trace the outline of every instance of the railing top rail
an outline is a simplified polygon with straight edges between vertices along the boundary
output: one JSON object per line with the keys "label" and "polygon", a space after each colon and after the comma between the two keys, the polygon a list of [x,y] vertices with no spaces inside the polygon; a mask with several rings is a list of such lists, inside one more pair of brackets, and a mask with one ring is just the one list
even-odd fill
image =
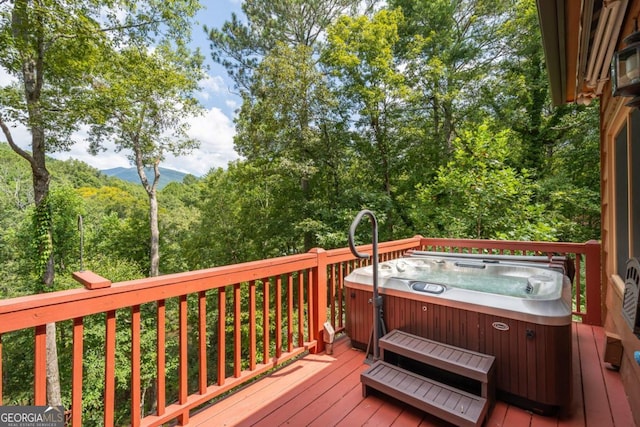
{"label": "railing top rail", "polygon": [[249,262],[194,271],[114,283],[111,287],[91,290],[81,288],[77,289],[0,300],[0,333],[41,325],[138,305],[206,290],[214,289],[238,283],[261,279],[315,267],[317,263],[317,255],[313,252],[302,254]]}
{"label": "railing top rail", "polygon": [[[420,248],[421,236],[414,236],[416,237],[387,242],[382,242],[378,244],[378,253],[382,254],[390,252]],[[348,247],[329,250],[326,251],[327,257],[327,261],[329,264],[354,260],[356,259]],[[360,252],[371,253],[373,252],[373,245],[370,244],[362,245],[356,247]]]}
{"label": "railing top rail", "polygon": [[[0,333],[17,330],[133,306],[226,286],[316,267],[318,262],[318,252],[322,252],[328,264],[350,261],[356,259],[348,247],[324,251],[320,249],[301,254],[168,275],[116,283],[107,288],[90,290],[78,289],[0,300]],[[599,242],[593,241],[585,243],[541,242],[431,238],[415,237],[379,244],[379,254],[431,246],[454,248],[496,249],[549,252],[585,253],[588,246]],[[360,251],[372,251],[371,245],[363,245],[358,247]]]}
{"label": "railing top rail", "polygon": [[508,250],[536,251],[545,252],[557,252],[584,253],[585,249],[588,244],[598,244],[597,240],[584,243],[553,242],[531,241],[492,240],[457,239],[437,238],[421,238],[421,245],[426,246],[435,246],[455,248],[499,249]]}

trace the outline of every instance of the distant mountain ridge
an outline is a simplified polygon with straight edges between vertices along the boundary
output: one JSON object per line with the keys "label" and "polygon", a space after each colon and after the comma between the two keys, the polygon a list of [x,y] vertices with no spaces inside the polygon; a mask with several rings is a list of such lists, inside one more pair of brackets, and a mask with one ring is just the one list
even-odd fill
{"label": "distant mountain ridge", "polygon": [[[105,175],[118,178],[129,182],[140,183],[140,179],[137,173],[136,168],[132,167],[131,168],[117,167],[99,171]],[[158,189],[162,189],[171,182],[182,182],[184,178],[188,174],[174,170],[160,167],[160,180],[158,184]],[[153,178],[153,168],[145,168],[145,172],[150,182]]]}

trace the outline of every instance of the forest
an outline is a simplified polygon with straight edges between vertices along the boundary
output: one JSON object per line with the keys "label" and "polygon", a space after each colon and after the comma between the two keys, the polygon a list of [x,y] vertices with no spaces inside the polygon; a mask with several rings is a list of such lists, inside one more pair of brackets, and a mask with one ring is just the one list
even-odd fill
{"label": "forest", "polygon": [[[116,281],[301,253],[318,246],[327,249],[347,246],[347,230],[355,214],[364,207],[377,213],[381,242],[412,236],[582,242],[600,237],[598,101],[588,105],[552,106],[534,0],[306,0],[246,0],[241,4],[245,17],[230,16],[220,29],[202,25],[212,45],[209,52],[189,51],[191,20],[200,6],[197,1],[0,1],[0,68],[15,79],[0,90],[0,299],[77,287],[70,274],[84,268]],[[186,137],[185,118],[202,110],[194,94],[204,73],[202,55],[209,55],[226,68],[243,103],[236,113],[234,145],[241,159],[158,190],[159,169],[166,154],[185,154],[199,143]],[[107,140],[115,143],[138,169],[155,168],[155,176],[135,184],[108,177],[79,160],[57,161],[48,156],[78,143],[99,154]],[[19,149],[10,130],[19,123],[31,130],[30,150]],[[20,383],[3,385],[14,403],[29,400]],[[25,358],[4,361],[5,369],[29,371]],[[72,141],[71,135],[81,127],[88,129],[86,141]],[[64,350],[68,338],[53,330],[50,337]],[[5,345],[4,355],[19,351],[20,341]],[[100,401],[99,392],[85,397],[88,408]]]}

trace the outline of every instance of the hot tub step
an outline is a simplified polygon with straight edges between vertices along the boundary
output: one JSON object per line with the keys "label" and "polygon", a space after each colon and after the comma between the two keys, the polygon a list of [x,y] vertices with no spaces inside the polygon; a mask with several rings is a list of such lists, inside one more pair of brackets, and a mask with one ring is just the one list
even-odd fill
{"label": "hot tub step", "polygon": [[377,390],[451,423],[460,426],[481,426],[488,411],[489,403],[486,399],[429,379],[386,362],[378,360],[360,375],[363,388],[363,394],[366,398],[371,388]]}
{"label": "hot tub step", "polygon": [[393,330],[379,340],[384,360],[388,360],[389,352],[418,362],[480,382],[480,395],[492,402],[494,397],[495,389],[495,357],[427,339],[398,330]]}

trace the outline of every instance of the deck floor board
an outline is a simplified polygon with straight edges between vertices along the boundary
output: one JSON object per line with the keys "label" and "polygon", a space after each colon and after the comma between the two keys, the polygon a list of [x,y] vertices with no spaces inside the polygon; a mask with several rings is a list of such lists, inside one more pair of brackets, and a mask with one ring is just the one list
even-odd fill
{"label": "deck floor board", "polygon": [[[349,340],[343,337],[334,344],[334,355],[308,355],[191,416],[188,426],[339,426],[400,426],[443,427],[451,425],[395,399],[376,393],[363,397],[359,374],[370,366],[364,363],[364,353],[351,348]],[[573,402],[570,416],[546,417],[533,414],[498,400],[489,414],[484,426],[579,427],[627,427],[634,426],[629,404],[623,389],[619,373],[610,369],[601,361],[605,336],[602,328],[575,323],[573,329]]]}

